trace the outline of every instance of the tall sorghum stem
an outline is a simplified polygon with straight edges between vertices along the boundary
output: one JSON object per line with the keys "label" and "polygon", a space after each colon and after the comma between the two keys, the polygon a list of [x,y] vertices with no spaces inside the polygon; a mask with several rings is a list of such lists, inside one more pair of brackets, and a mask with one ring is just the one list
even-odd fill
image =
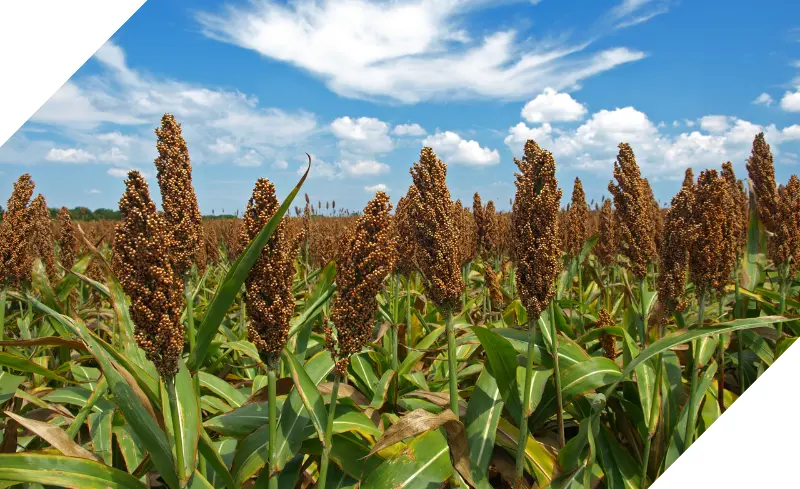
{"label": "tall sorghum stem", "polygon": [[459,418],[458,385],[456,374],[457,370],[457,353],[455,337],[452,321],[452,312],[448,310],[446,313],[446,328],[448,344],[448,359],[449,377],[450,399],[450,410]]}
{"label": "tall sorghum stem", "polygon": [[[788,263],[783,265],[779,271],[780,276],[779,281],[780,295],[778,315],[783,315],[785,311],[785,305],[787,292],[789,281],[788,273],[789,267]],[[779,342],[782,334],[783,322],[777,324],[777,335],[776,344]]]}
{"label": "tall sorghum stem", "polygon": [[181,487],[184,487],[188,479],[185,469],[183,447],[183,435],[180,420],[180,415],[177,398],[175,380],[175,376],[169,376],[164,378],[167,390],[172,424],[173,434],[173,438],[175,445],[176,462],[178,475]]}
{"label": "tall sorghum stem", "polygon": [[276,369],[268,366],[268,419],[269,427],[268,466],[267,468],[269,472],[268,485],[269,489],[278,489],[277,458],[277,382]]}
{"label": "tall sorghum stem", "polygon": [[519,433],[516,457],[515,486],[520,488],[524,472],[524,456],[528,433],[528,418],[530,414],[528,411],[528,406],[530,402],[530,395],[532,378],[535,336],[537,321],[530,318],[528,320],[528,346],[524,388],[523,403],[519,424]]}
{"label": "tall sorghum stem", "polygon": [[187,278],[185,285],[185,300],[186,304],[187,326],[186,330],[189,342],[190,352],[194,350],[195,342],[194,309],[193,311],[194,301],[192,287],[189,279]]}
{"label": "tall sorghum stem", "polygon": [[561,385],[560,370],[558,356],[558,336],[557,325],[555,317],[556,313],[554,302],[550,302],[550,318],[552,342],[552,355],[554,366],[554,380],[556,393],[557,407],[557,417],[559,440],[559,447],[563,448],[565,444],[565,439],[563,413],[563,403]]}
{"label": "tall sorghum stem", "polygon": [[581,269],[580,257],[576,257],[576,268],[578,279],[578,309],[579,313],[578,324],[579,330],[581,334],[585,334],[585,330],[583,324],[583,315],[584,311],[583,296],[583,285]]}
{"label": "tall sorghum stem", "polygon": [[640,332],[639,330],[642,349],[647,346],[647,341],[646,337],[647,333],[647,313],[645,300],[646,282],[646,276],[640,280]]}
{"label": "tall sorghum stem", "polygon": [[646,487],[647,474],[651,449],[652,441],[656,433],[656,421],[658,417],[658,413],[660,409],[658,393],[661,387],[662,369],[662,361],[660,353],[657,358],[657,366],[658,370],[656,374],[656,379],[651,406],[650,407],[649,420],[648,424],[649,428],[647,437],[644,444],[640,488],[643,489]]}
{"label": "tall sorghum stem", "polygon": [[[697,353],[697,344],[696,340],[692,340],[689,358],[691,365],[690,395],[687,407],[688,408],[686,430],[684,440],[684,453],[691,446],[694,433],[695,418],[694,405],[696,401],[697,393],[698,374],[699,368],[695,357]],[[700,294],[699,301],[698,324],[702,326],[704,318],[705,299],[704,294]]]}
{"label": "tall sorghum stem", "polygon": [[[745,388],[744,380],[743,365],[744,360],[743,351],[743,336],[741,331],[737,331],[737,370],[740,389],[740,395],[744,392]],[[735,299],[736,303],[734,309],[734,319],[743,318],[744,316],[743,311],[741,311],[741,306],[743,303],[739,286],[739,278],[737,273],[735,283]]]}
{"label": "tall sorghum stem", "polygon": [[[6,299],[6,286],[5,281],[2,285],[2,288],[0,288],[0,341],[4,340],[5,319]],[[0,351],[2,351],[4,347],[0,346]]]}
{"label": "tall sorghum stem", "polygon": [[324,441],[325,441],[319,472],[319,478],[316,487],[321,488],[325,488],[330,456],[333,424],[340,380],[340,375],[336,374],[334,378],[333,388],[332,389]]}
{"label": "tall sorghum stem", "polygon": [[413,340],[411,327],[412,323],[411,318],[411,274],[410,272],[406,280],[406,341],[407,345],[411,345]]}
{"label": "tall sorghum stem", "polygon": [[67,429],[67,435],[73,440],[78,435],[79,431],[101,397],[106,391],[108,386],[106,377],[102,376],[98,381],[87,402],[81,408],[71,424]]}

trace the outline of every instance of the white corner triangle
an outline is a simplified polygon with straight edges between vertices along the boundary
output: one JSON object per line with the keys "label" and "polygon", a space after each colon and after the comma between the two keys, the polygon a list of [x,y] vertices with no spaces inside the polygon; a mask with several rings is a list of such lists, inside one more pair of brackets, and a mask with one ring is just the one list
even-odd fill
{"label": "white corner triangle", "polygon": [[76,1],[54,0],[10,0],[0,2],[0,95],[0,145],[5,143],[143,4],[146,0],[84,0]]}
{"label": "white corner triangle", "polygon": [[800,399],[800,346],[794,344],[770,366],[726,412],[681,456],[652,484],[651,489],[667,489],[716,488],[725,489],[748,488],[781,488],[800,487],[797,476],[798,460],[796,442],[800,437],[800,422],[793,416]]}

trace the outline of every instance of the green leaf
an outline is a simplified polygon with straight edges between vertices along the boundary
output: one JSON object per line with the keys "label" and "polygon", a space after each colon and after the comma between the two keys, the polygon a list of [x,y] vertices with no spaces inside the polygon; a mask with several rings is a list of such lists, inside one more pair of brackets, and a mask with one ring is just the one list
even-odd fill
{"label": "green leaf", "polygon": [[394,457],[384,462],[367,477],[361,485],[361,489],[386,489],[437,488],[446,480],[453,475],[453,468],[450,462],[449,449],[445,438],[439,430],[427,432],[411,441],[406,448]]}
{"label": "green leaf", "polygon": [[74,382],[59,375],[46,368],[31,361],[26,358],[9,353],[0,351],[0,365],[12,370],[30,373],[42,376],[52,380],[67,383],[74,383]]}
{"label": "green leaf", "polygon": [[388,390],[395,373],[394,371],[390,369],[383,374],[374,391],[372,402],[371,402],[369,407],[377,410],[381,408],[385,402]]}
{"label": "green leaf", "polygon": [[1,405],[13,397],[16,390],[20,383],[24,382],[25,377],[13,375],[7,372],[0,371],[0,405]]}
{"label": "green leaf", "polygon": [[281,355],[286,359],[293,379],[295,384],[295,391],[297,391],[307,411],[320,440],[324,445],[325,431],[327,423],[327,414],[323,400],[317,388],[317,383],[312,380],[298,360],[288,351],[284,350]]}
{"label": "green leaf", "polygon": [[485,478],[489,465],[494,447],[497,427],[504,404],[495,380],[488,370],[484,370],[479,376],[472,393],[468,405],[465,419],[467,438],[473,477],[477,482],[481,477]]}
{"label": "green leaf", "polygon": [[[541,400],[545,388],[548,380],[552,377],[553,369],[547,369],[539,367],[534,367],[532,371],[531,385],[528,405],[524,407],[527,416],[533,413]],[[518,384],[524,391],[525,379],[525,366],[517,366],[517,380]],[[521,390],[520,395],[524,400],[524,394]]]}
{"label": "green leaf", "polygon": [[410,350],[404,360],[398,368],[398,375],[402,376],[410,373],[412,368],[418,363],[425,353],[423,350],[430,348],[442,334],[445,330],[445,326],[441,326],[434,329],[415,345],[415,350]]}
{"label": "green leaf", "polygon": [[242,393],[235,389],[228,383],[222,379],[206,372],[200,371],[198,375],[200,387],[213,393],[227,402],[231,406],[235,408],[239,408],[247,401],[247,397]]}
{"label": "green leaf", "polygon": [[240,486],[236,486],[232,476],[226,464],[221,455],[214,445],[210,438],[204,430],[201,430],[198,448],[200,454],[214,472],[216,478],[219,478],[222,484],[229,489],[236,489]]}
{"label": "green leaf", "polygon": [[476,334],[484,349],[488,362],[487,368],[495,379],[503,400],[511,415],[515,419],[519,419],[522,409],[522,404],[520,399],[516,376],[516,369],[518,364],[516,352],[508,340],[488,329],[481,327],[473,327],[472,331]]}
{"label": "green leaf", "polygon": [[130,474],[100,463],[79,458],[56,455],[48,455],[24,453],[15,454],[0,454],[0,480],[9,480],[19,482],[36,483],[50,486],[86,489],[148,489],[145,485]]}
{"label": "green leaf", "polygon": [[[201,414],[194,381],[182,358],[179,362],[179,369],[174,379],[177,399],[178,428],[180,433],[172,433],[172,439],[179,435],[182,439],[184,472],[189,477],[194,471],[197,460],[197,451],[201,428]],[[172,421],[170,409],[164,409],[165,424],[171,431],[174,425]]]}
{"label": "green leaf", "polygon": [[[268,423],[268,403],[257,402],[248,404],[239,408],[209,419],[203,425],[208,429],[221,434],[238,438],[244,438],[259,428]],[[277,403],[278,409],[282,409],[283,401],[279,399]]]}
{"label": "green leaf", "polygon": [[204,318],[197,331],[195,347],[190,354],[188,365],[191,371],[195,371],[199,369],[208,353],[208,349],[222,322],[228,310],[233,303],[251,269],[255,264],[263,249],[267,244],[270,237],[291,205],[293,200],[307,177],[311,166],[309,156],[309,166],[298,183],[286,198],[274,215],[231,266],[223,279],[219,284],[212,301],[207,310]]}

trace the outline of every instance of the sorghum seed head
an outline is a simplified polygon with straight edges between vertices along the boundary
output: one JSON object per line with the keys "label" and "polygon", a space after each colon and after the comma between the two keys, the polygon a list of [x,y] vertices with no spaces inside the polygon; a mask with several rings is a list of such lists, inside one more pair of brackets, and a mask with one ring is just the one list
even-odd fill
{"label": "sorghum seed head", "polygon": [[686,275],[689,259],[689,251],[691,247],[691,242],[696,235],[695,224],[693,220],[694,194],[694,183],[690,186],[683,186],[673,198],[664,220],[664,232],[660,249],[660,272],[657,279],[658,299],[668,312],[683,310],[685,305],[684,296]]}
{"label": "sorghum seed head", "polygon": [[370,337],[373,329],[373,320],[377,307],[377,294],[381,291],[384,279],[389,275],[393,267],[395,248],[390,227],[390,212],[392,207],[386,194],[379,191],[367,205],[347,234],[347,243],[343,250],[338,265],[336,281],[338,293],[333,302],[331,316],[336,332],[335,338],[330,327],[326,328],[326,343],[336,364],[336,373],[345,374],[350,356],[359,352]]}
{"label": "sorghum seed head", "polygon": [[[249,339],[256,347],[268,365],[274,365],[288,339],[289,323],[293,313],[295,301],[292,291],[293,279],[295,271],[294,264],[296,255],[295,242],[289,238],[287,231],[287,218],[284,216],[270,237],[245,281],[246,291],[245,297],[249,318],[248,333]],[[241,242],[250,243],[275,214],[280,206],[275,193],[275,186],[265,178],[259,178],[247,205],[241,231]]]}
{"label": "sorghum seed head", "polygon": [[161,192],[163,212],[169,236],[169,248],[176,274],[182,279],[189,271],[195,262],[201,272],[205,267],[205,249],[203,245],[203,230],[201,216],[192,182],[192,171],[188,149],[181,132],[181,127],[172,114],[165,114],[161,120],[161,127],[154,129],[158,139],[157,148],[159,155],[155,160],[158,181]]}
{"label": "sorghum seed head", "polygon": [[687,188],[691,189],[693,187],[694,183],[694,176],[693,171],[691,167],[687,168],[686,167],[684,179],[682,184],[682,188]]}
{"label": "sorghum seed head", "polygon": [[731,162],[725,162],[722,166],[723,169],[721,174],[728,184],[728,189],[731,194],[734,204],[734,211],[739,224],[738,235],[738,247],[740,251],[745,248],[747,241],[747,231],[749,224],[749,200],[742,181],[736,178]]}
{"label": "sorghum seed head", "polygon": [[54,245],[54,239],[52,231],[52,222],[46,200],[43,195],[39,194],[33,201],[30,208],[33,225],[31,241],[35,257],[40,258],[45,266],[47,274],[51,278],[56,276]]}
{"label": "sorghum seed head", "polygon": [[621,251],[630,261],[631,272],[639,278],[643,278],[647,270],[647,264],[656,256],[656,247],[654,239],[656,226],[654,220],[652,191],[646,181],[642,178],[631,147],[626,143],[622,143],[618,146],[620,150],[614,166],[614,174],[617,184],[610,182],[608,188],[613,196],[617,214],[622,247]]}
{"label": "sorghum seed head", "polygon": [[476,223],[470,209],[462,206],[461,201],[457,200],[453,206],[453,214],[454,236],[458,258],[459,265],[464,266],[477,256],[478,242],[478,233]]}
{"label": "sorghum seed head", "polygon": [[130,171],[125,182],[126,190],[119,203],[122,220],[117,224],[114,238],[112,266],[124,290],[131,299],[130,314],[135,326],[135,339],[161,375],[165,377],[173,376],[177,372],[179,359],[183,350],[184,338],[181,314],[184,299],[183,285],[173,270],[168,245],[170,239],[166,223],[150,197],[147,183],[138,171]]}
{"label": "sorghum seed head", "polygon": [[594,249],[595,254],[602,264],[607,265],[612,265],[615,261],[617,250],[617,243],[616,216],[610,200],[605,199],[601,207],[599,214],[599,226],[598,224],[599,237]]}
{"label": "sorghum seed head", "polygon": [[412,206],[411,200],[415,198],[416,193],[409,192],[409,194],[401,198],[398,202],[392,221],[392,226],[394,241],[396,248],[396,259],[394,263],[394,271],[399,274],[408,276],[415,270],[415,257],[414,224],[410,214]]}
{"label": "sorghum seed head", "polygon": [[567,214],[567,251],[570,256],[574,257],[578,256],[588,236],[589,213],[589,209],[586,203],[585,195],[580,178],[575,178],[571,204]]}
{"label": "sorghum seed head", "polygon": [[778,189],[777,217],[773,232],[768,237],[768,249],[770,256],[778,268],[789,263],[789,277],[793,277],[797,269],[800,258],[800,181],[796,175],[792,175],[786,186],[781,185]]}
{"label": "sorghum seed head", "polygon": [[62,207],[59,211],[57,218],[59,226],[58,245],[59,243],[59,257],[62,267],[67,270],[71,269],[75,261],[76,241],[69,211],[66,207]]}
{"label": "sorghum seed head", "polygon": [[532,140],[527,140],[522,160],[514,159],[521,172],[515,174],[516,195],[513,205],[510,224],[512,255],[517,262],[516,283],[523,303],[530,318],[538,318],[553,296],[555,279],[559,272],[560,244],[558,228],[558,213],[562,192],[559,188],[555,175],[555,160],[550,152],[542,149]]}
{"label": "sorghum seed head", "polygon": [[26,283],[30,281],[32,263],[34,255],[31,240],[34,225],[30,203],[35,185],[29,174],[24,174],[15,182],[13,191],[7,203],[6,211],[0,224],[0,282],[5,280],[12,284]]}
{"label": "sorghum seed head", "polygon": [[450,192],[446,184],[446,165],[435,154],[431,148],[425,147],[421,152],[419,161],[412,166],[411,173],[416,194],[410,201],[417,262],[431,300],[442,310],[452,310],[460,300],[461,293],[465,287],[461,274],[453,218],[453,204],[450,198]]}
{"label": "sorghum seed head", "polygon": [[778,224],[777,218],[778,210],[778,198],[773,160],[773,156],[762,132],[755,136],[752,147],[751,153],[746,166],[750,178],[753,183],[753,190],[755,194],[757,208],[760,220],[768,231],[773,232]]}

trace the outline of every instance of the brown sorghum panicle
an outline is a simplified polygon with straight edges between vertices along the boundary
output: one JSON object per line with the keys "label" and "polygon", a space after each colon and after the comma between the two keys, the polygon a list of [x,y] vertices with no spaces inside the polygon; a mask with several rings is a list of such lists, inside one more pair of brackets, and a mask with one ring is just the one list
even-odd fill
{"label": "brown sorghum panicle", "polygon": [[59,226],[59,234],[58,238],[59,250],[59,260],[62,267],[66,270],[70,270],[74,263],[75,259],[76,241],[69,211],[66,207],[62,207],[59,211],[57,218]]}
{"label": "brown sorghum panicle", "polygon": [[523,159],[515,161],[521,172],[515,174],[516,195],[511,216],[511,245],[514,257],[517,262],[516,282],[521,299],[529,318],[537,319],[553,297],[555,280],[559,272],[560,247],[558,227],[558,213],[562,192],[555,177],[555,160],[550,152],[542,149],[532,140],[528,140],[525,145]]}
{"label": "brown sorghum panicle", "polygon": [[604,199],[599,214],[599,222],[598,226],[599,236],[598,240],[594,248],[594,253],[602,264],[607,266],[614,263],[617,251],[617,242],[616,217],[610,199]]}
{"label": "brown sorghum panicle", "polygon": [[122,220],[116,227],[113,248],[113,268],[124,290],[131,299],[130,314],[135,326],[135,339],[162,376],[171,377],[177,372],[179,359],[183,350],[184,338],[181,314],[184,299],[183,285],[173,270],[168,248],[169,236],[166,223],[150,197],[147,183],[137,171],[130,171],[125,182],[126,190],[119,203]]}
{"label": "brown sorghum panicle", "polygon": [[[293,313],[295,301],[292,291],[293,279],[295,271],[294,264],[297,250],[293,248],[294,242],[287,236],[287,219],[285,216],[274,230],[245,281],[246,291],[245,297],[249,319],[248,332],[249,340],[255,345],[263,359],[271,366],[275,365],[288,339],[289,323]],[[248,243],[252,241],[278,210],[280,206],[275,194],[275,186],[265,178],[259,178],[256,184],[244,214],[241,241]]]}
{"label": "brown sorghum panicle", "polygon": [[464,266],[476,257],[478,242],[477,227],[474,218],[470,209],[462,206],[461,201],[457,200],[453,205],[453,215],[454,233],[459,265]]}
{"label": "brown sorghum panicle", "polygon": [[205,265],[205,252],[201,214],[198,207],[196,195],[192,183],[192,170],[187,145],[181,133],[181,126],[171,114],[165,114],[161,120],[161,128],[156,128],[158,157],[154,160],[161,192],[163,212],[170,238],[169,248],[176,274],[182,279],[189,271],[195,262],[202,274]]}
{"label": "brown sorghum panicle", "polygon": [[580,179],[576,177],[574,183],[571,205],[567,214],[567,252],[572,257],[577,257],[582,249],[584,243],[588,237],[589,209],[585,199],[585,194]]}
{"label": "brown sorghum panicle", "polygon": [[768,238],[768,248],[770,256],[778,267],[789,264],[788,277],[794,277],[800,258],[800,181],[796,175],[792,175],[786,186],[781,185],[778,190],[777,218],[773,232]]}
{"label": "brown sorghum panicle", "polygon": [[682,188],[689,188],[689,189],[693,188],[694,184],[694,176],[693,171],[691,167],[690,167],[685,170],[685,174],[684,179],[682,184]]}
{"label": "brown sorghum panicle", "polygon": [[760,220],[768,231],[773,232],[776,226],[778,199],[773,158],[770,147],[766,142],[763,133],[759,133],[754,139],[751,153],[746,166],[750,178],[753,184],[753,190],[755,194],[756,204]]}
{"label": "brown sorghum panicle", "polygon": [[339,374],[346,374],[350,356],[359,352],[371,336],[374,324],[374,315],[377,308],[377,295],[382,289],[384,280],[393,268],[394,252],[395,247],[392,241],[389,213],[392,207],[388,197],[382,192],[377,192],[375,197],[370,201],[347,235],[347,242],[339,261],[337,271],[337,295],[333,302],[331,316],[336,332],[335,338],[330,327],[326,328],[326,342],[336,364],[335,371]]}
{"label": "brown sorghum panicle", "polygon": [[[617,358],[616,350],[616,342],[615,337],[607,333],[603,332],[600,338],[600,342],[603,349],[605,357],[613,361]],[[613,326],[615,323],[613,318],[609,312],[605,309],[600,309],[598,313],[598,319],[595,326],[597,328],[601,328]]]}
{"label": "brown sorghum panicle", "polygon": [[686,275],[689,259],[689,251],[692,245],[691,241],[696,234],[692,217],[694,202],[694,184],[688,187],[684,186],[673,198],[664,220],[664,234],[660,249],[660,267],[657,281],[658,299],[668,312],[679,311],[683,309],[685,305],[684,296]]}
{"label": "brown sorghum panicle", "polygon": [[31,234],[33,230],[33,223],[31,216],[30,200],[34,190],[35,185],[29,174],[24,174],[15,182],[13,191],[7,203],[6,211],[0,224],[0,282],[7,281],[11,284],[29,283],[33,258],[33,252],[31,244]]}
{"label": "brown sorghum panicle", "polygon": [[738,238],[738,245],[740,253],[745,248],[747,241],[747,232],[749,225],[749,200],[742,181],[736,178],[731,162],[725,162],[722,166],[722,176],[727,182],[729,186],[728,189],[733,199],[736,218],[739,223]]}
{"label": "brown sorghum panicle", "polygon": [[484,277],[485,285],[489,293],[489,299],[493,309],[496,310],[502,310],[505,308],[504,299],[497,275],[493,267],[488,263],[484,263],[483,270],[484,268]]}
{"label": "brown sorghum panicle", "polygon": [[500,232],[497,213],[496,212],[494,202],[490,200],[484,208],[482,214],[484,230],[483,241],[483,252],[486,258],[493,256],[501,256],[502,254],[500,239],[498,235]]}
{"label": "brown sorghum panicle", "polygon": [[626,143],[622,143],[618,146],[620,150],[614,166],[614,174],[617,184],[610,182],[608,188],[613,196],[618,220],[618,228],[621,238],[621,251],[630,261],[631,272],[640,279],[646,276],[647,265],[656,254],[656,248],[654,237],[656,232],[653,220],[653,206],[650,187],[642,178],[631,147]]}
{"label": "brown sorghum panicle", "polygon": [[734,204],[728,189],[728,182],[717,174],[717,170],[706,170],[701,173],[695,186],[692,219],[694,223],[689,260],[690,275],[698,296],[711,293],[722,293],[726,285],[730,282],[737,258],[736,235],[738,225],[734,211]]}
{"label": "brown sorghum panicle", "polygon": [[485,228],[483,212],[484,210],[481,198],[478,192],[474,192],[472,211],[474,220],[476,225],[478,246],[478,252],[483,254],[484,242]]}
{"label": "brown sorghum panicle", "polygon": [[446,165],[436,156],[431,148],[425,147],[421,152],[419,161],[415,163],[410,171],[416,191],[416,196],[410,200],[411,206],[410,212],[416,246],[416,259],[430,298],[440,309],[452,311],[461,299],[461,294],[465,287],[461,274],[453,217],[453,204],[450,198],[450,192],[446,184]]}
{"label": "brown sorghum panicle", "polygon": [[645,178],[643,181],[648,192],[650,203],[650,219],[653,224],[652,233],[653,231],[653,240],[655,247],[655,254],[649,258],[653,260],[657,258],[663,236],[663,220],[660,205],[654,195],[652,188],[649,184],[649,181]]}
{"label": "brown sorghum panicle", "polygon": [[48,276],[52,278],[56,276],[54,241],[52,230],[52,222],[46,200],[43,195],[39,194],[33,201],[30,207],[31,217],[33,224],[31,242],[35,257],[41,259],[45,267]]}
{"label": "brown sorghum panicle", "polygon": [[394,241],[396,248],[396,259],[394,263],[394,272],[408,277],[415,269],[415,245],[413,235],[413,229],[414,225],[411,219],[410,213],[411,207],[411,201],[416,193],[413,194],[409,193],[398,201],[392,221],[392,226]]}

